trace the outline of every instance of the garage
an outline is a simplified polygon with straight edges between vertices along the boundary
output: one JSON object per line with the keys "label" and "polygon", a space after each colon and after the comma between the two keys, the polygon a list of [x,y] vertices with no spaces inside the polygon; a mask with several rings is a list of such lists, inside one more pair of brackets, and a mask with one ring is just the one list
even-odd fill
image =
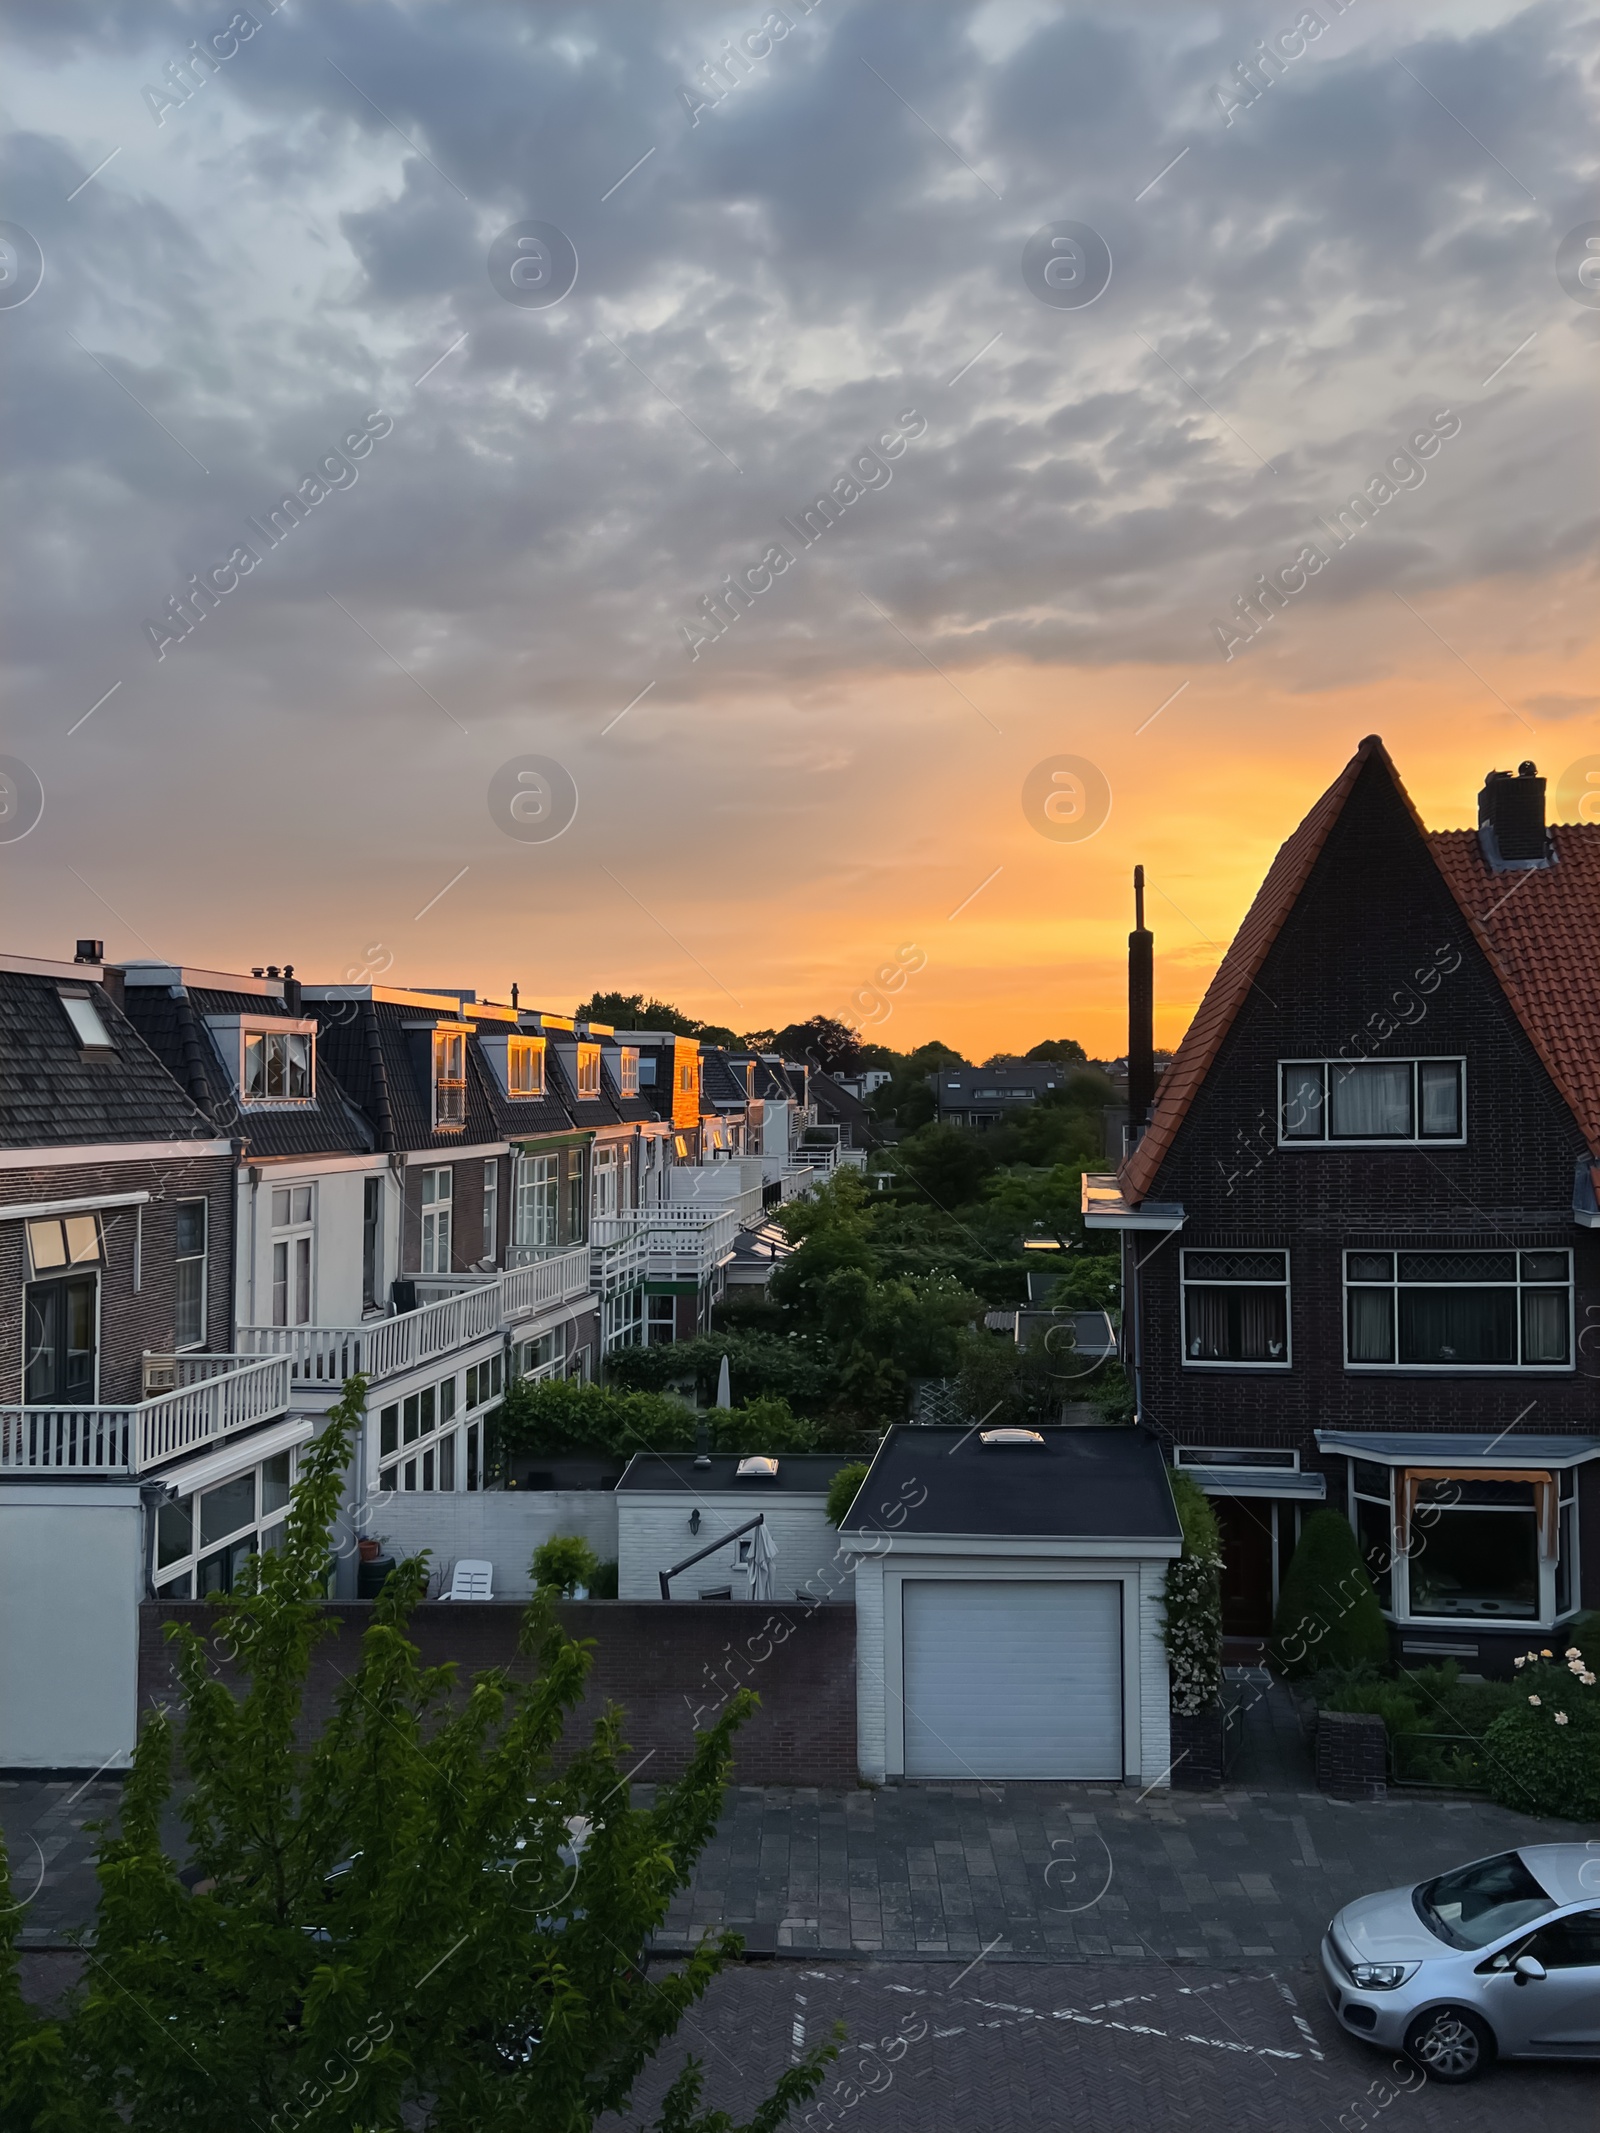
{"label": "garage", "polygon": [[840,1549],[855,1565],[858,1761],[868,1783],[1088,1780],[1151,1787],[1169,1783],[1171,1702],[1161,1619],[1165,1573],[1183,1543],[1159,1442],[1138,1427],[900,1425],[886,1436],[840,1528]]}
{"label": "garage", "polygon": [[911,1578],[902,1583],[906,1776],[918,1778],[1120,1778],[1123,1774],[1121,1588],[1111,1581],[945,1580]]}

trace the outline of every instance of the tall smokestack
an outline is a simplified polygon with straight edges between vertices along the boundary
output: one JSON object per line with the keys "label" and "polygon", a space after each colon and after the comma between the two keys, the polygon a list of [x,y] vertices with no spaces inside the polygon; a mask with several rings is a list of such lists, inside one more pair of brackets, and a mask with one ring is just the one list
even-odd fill
{"label": "tall smokestack", "polygon": [[1128,1116],[1130,1140],[1135,1142],[1147,1124],[1155,1090],[1153,1031],[1153,936],[1144,923],[1144,868],[1134,867],[1135,928],[1129,937],[1128,974],[1129,1028],[1128,1047]]}

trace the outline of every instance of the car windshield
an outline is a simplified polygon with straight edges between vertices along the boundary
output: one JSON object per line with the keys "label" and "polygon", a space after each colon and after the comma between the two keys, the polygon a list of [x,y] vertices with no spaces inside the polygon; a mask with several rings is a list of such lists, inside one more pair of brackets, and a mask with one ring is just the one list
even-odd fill
{"label": "car windshield", "polygon": [[1555,1902],[1533,1876],[1519,1854],[1514,1851],[1455,1870],[1420,1886],[1414,1893],[1414,1904],[1425,1925],[1437,1936],[1455,1948],[1475,1950],[1556,1908]]}

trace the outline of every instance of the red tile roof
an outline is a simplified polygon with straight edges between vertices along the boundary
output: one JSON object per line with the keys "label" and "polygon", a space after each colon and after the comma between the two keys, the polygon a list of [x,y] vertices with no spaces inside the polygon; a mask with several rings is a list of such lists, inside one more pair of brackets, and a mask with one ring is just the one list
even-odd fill
{"label": "red tile roof", "polygon": [[1162,1080],[1150,1127],[1120,1172],[1122,1188],[1131,1204],[1144,1199],[1274,942],[1311,873],[1364,765],[1374,757],[1382,763],[1493,967],[1521,1023],[1595,1153],[1600,1155],[1600,824],[1552,827],[1558,866],[1523,874],[1493,874],[1483,861],[1475,831],[1426,832],[1379,736],[1369,736],[1279,851]]}
{"label": "red tile roof", "polygon": [[1591,1153],[1600,1154],[1600,823],[1550,826],[1557,865],[1520,874],[1490,872],[1473,831],[1434,832],[1427,839],[1435,860],[1489,958],[1516,1013],[1587,1140]]}

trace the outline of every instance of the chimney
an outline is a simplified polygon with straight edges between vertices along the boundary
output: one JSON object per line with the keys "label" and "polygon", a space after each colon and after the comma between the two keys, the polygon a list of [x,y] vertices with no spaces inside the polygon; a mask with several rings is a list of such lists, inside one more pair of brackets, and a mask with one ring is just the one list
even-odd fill
{"label": "chimney", "polygon": [[299,1015],[302,1007],[302,992],[301,981],[294,975],[294,965],[284,965],[283,970],[283,992],[285,1007],[290,1015]]}
{"label": "chimney", "polygon": [[1131,1145],[1145,1129],[1155,1090],[1153,1031],[1153,936],[1144,922],[1144,870],[1142,865],[1134,867],[1135,929],[1129,936],[1128,975],[1129,1026],[1128,1047],[1128,1121]]}
{"label": "chimney", "polygon": [[1516,775],[1490,770],[1478,797],[1479,843],[1492,872],[1549,865],[1550,854],[1545,825],[1546,782],[1530,759],[1519,764]]}

